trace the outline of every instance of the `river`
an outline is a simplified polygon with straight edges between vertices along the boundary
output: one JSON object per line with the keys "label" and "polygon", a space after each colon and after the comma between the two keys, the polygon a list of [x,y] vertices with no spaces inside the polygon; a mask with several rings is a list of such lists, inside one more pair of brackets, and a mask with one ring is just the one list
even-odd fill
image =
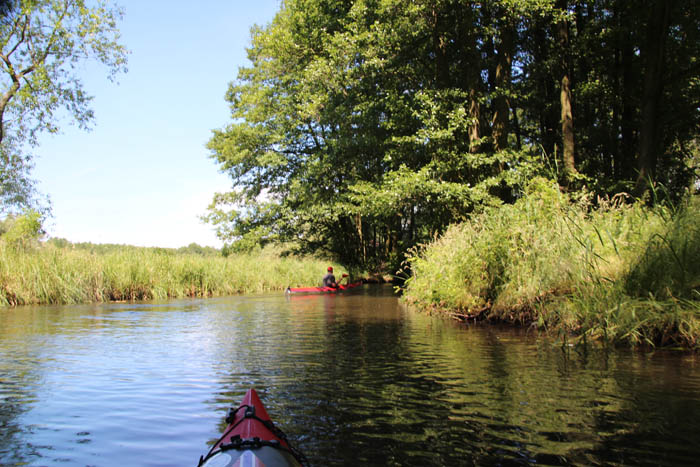
{"label": "river", "polygon": [[415,312],[401,305],[388,286],[367,286],[344,295],[285,296],[281,293],[178,301],[0,309],[0,465],[193,466],[223,430],[227,408],[238,405],[247,388],[255,387],[272,417],[315,466],[336,465],[668,465],[694,465],[700,461],[700,357],[672,352],[564,348],[529,331],[483,325],[462,325],[441,317]]}

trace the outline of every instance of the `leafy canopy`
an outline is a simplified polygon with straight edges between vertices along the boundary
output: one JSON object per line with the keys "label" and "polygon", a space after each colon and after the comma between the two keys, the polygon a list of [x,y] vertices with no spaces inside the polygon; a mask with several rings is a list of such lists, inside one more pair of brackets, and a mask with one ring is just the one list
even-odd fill
{"label": "leafy canopy", "polygon": [[37,144],[37,137],[41,132],[58,133],[61,111],[65,111],[80,128],[88,129],[94,117],[90,104],[92,97],[85,92],[80,76],[81,64],[89,60],[95,60],[105,65],[111,80],[120,72],[126,71],[127,51],[119,42],[120,34],[116,24],[123,12],[105,0],[90,2],[82,0],[18,0],[11,3],[0,24],[0,213],[32,204],[34,189],[30,175],[32,156],[26,152],[27,148]]}
{"label": "leafy canopy", "polygon": [[[215,225],[221,238],[242,248],[273,241],[296,242],[302,249],[326,252],[347,265],[395,267],[403,252],[488,208],[519,199],[528,180],[543,173],[559,181],[570,191],[587,186],[602,194],[611,194],[634,185],[641,167],[655,169],[649,172],[679,193],[688,185],[700,114],[698,110],[697,62],[700,15],[699,2],[676,2],[670,7],[667,28],[658,30],[647,6],[664,6],[663,0],[643,0],[635,8],[626,0],[492,0],[477,2],[454,0],[286,0],[270,25],[253,28],[248,54],[250,66],[240,69],[227,94],[232,119],[226,127],[215,131],[208,145],[212,157],[233,180],[233,191],[217,195],[206,218]],[[659,67],[662,86],[642,96],[633,90],[644,88],[653,61],[647,45],[664,42],[669,52]],[[658,158],[643,157],[641,148],[652,148]],[[658,95],[658,105],[647,101]]]}

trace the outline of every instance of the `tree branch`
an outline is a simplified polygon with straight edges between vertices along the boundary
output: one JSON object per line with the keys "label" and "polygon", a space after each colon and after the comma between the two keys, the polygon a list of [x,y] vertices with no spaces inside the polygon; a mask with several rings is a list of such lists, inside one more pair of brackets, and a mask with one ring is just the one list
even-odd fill
{"label": "tree branch", "polygon": [[46,48],[44,50],[39,61],[33,63],[44,63],[48,56],[52,47],[57,36],[57,31],[61,25],[68,12],[70,0],[66,0],[64,3],[64,8],[61,14],[58,19],[55,23],[55,25],[47,42]]}

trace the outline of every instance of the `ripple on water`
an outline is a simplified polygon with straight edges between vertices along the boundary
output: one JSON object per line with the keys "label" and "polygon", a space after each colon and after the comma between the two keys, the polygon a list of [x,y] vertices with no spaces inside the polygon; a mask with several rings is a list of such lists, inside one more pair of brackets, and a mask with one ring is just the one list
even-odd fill
{"label": "ripple on water", "polygon": [[0,312],[0,465],[193,465],[223,429],[227,407],[237,404],[249,387],[256,387],[273,418],[303,449],[314,465],[489,465],[507,464],[572,465],[690,465],[700,454],[696,443],[700,422],[700,373],[696,357],[659,352],[650,355],[623,351],[564,352],[529,333],[487,326],[466,326],[409,311],[388,294],[367,287],[355,294],[285,298],[282,294],[138,304],[33,308],[11,314]]}

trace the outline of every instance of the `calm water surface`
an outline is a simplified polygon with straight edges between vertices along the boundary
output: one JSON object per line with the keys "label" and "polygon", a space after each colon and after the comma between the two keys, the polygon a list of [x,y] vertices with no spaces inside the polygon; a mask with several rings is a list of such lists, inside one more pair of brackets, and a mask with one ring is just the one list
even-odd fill
{"label": "calm water surface", "polygon": [[465,327],[442,318],[416,313],[401,306],[388,287],[369,286],[347,295],[283,297],[282,293],[218,299],[129,304],[0,309],[0,465],[194,466],[223,429],[227,407],[237,405],[248,387],[255,387],[276,423],[294,440],[314,465],[691,465],[700,463],[700,359],[693,355],[592,350],[587,353],[565,351],[526,332],[483,326]]}

